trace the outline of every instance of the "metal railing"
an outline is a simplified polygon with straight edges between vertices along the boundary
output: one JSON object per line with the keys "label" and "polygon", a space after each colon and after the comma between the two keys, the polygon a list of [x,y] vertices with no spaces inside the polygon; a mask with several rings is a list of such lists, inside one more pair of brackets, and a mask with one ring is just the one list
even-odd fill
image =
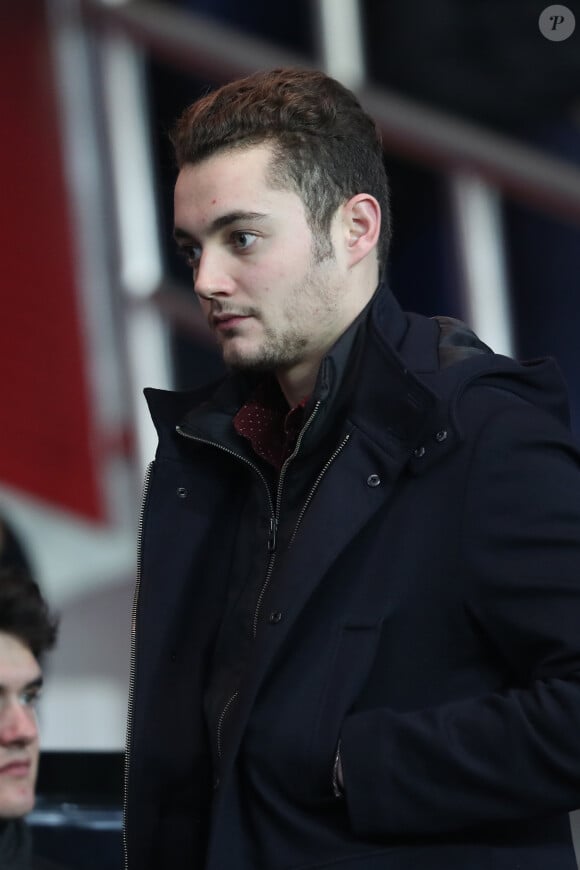
{"label": "metal railing", "polygon": [[[539,208],[544,212],[580,222],[580,170],[511,139],[398,95],[385,89],[363,84],[355,89],[363,106],[379,123],[388,150],[437,169],[448,171],[462,170],[486,179],[505,194]],[[100,0],[81,0],[87,19],[104,27],[112,27],[125,33],[133,42],[159,58],[164,58],[182,70],[212,78],[219,82],[245,75],[258,70],[290,65],[314,68],[312,60],[289,53],[262,40],[248,36],[199,15],[170,6],[142,1],[109,6]]]}

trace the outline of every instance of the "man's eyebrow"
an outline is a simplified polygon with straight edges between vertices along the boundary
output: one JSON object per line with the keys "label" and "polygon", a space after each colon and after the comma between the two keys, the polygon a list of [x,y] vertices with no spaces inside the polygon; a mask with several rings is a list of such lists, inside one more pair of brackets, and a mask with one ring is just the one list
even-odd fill
{"label": "man's eyebrow", "polygon": [[186,231],[176,226],[173,231],[173,237],[175,241],[179,244],[181,242],[191,241],[192,239],[191,235]]}
{"label": "man's eyebrow", "polygon": [[[233,211],[220,216],[214,219],[208,227],[207,232],[210,235],[230,225],[244,220],[257,221],[262,221],[269,216],[265,213],[261,213],[249,211]],[[193,238],[189,232],[179,227],[174,227],[173,236],[176,242],[189,241]]]}
{"label": "man's eyebrow", "polygon": [[43,677],[41,674],[30,682],[25,685],[24,689],[28,691],[32,689],[40,689],[43,684]]}

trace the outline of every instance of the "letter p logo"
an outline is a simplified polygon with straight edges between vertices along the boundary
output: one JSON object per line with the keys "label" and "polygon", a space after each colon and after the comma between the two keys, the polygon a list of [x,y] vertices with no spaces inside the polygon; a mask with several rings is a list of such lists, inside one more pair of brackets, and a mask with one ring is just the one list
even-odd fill
{"label": "letter p logo", "polygon": [[545,38],[551,41],[564,41],[572,35],[575,29],[575,17],[572,11],[568,7],[558,4],[549,6],[545,8],[539,17],[538,23],[540,31]]}

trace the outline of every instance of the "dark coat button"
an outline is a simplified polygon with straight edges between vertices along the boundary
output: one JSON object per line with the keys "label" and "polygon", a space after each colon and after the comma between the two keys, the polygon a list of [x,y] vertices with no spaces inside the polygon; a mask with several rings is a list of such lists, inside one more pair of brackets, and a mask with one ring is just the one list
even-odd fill
{"label": "dark coat button", "polygon": [[219,788],[220,784],[220,778],[216,776],[213,783],[213,789],[216,790]]}
{"label": "dark coat button", "polygon": [[376,487],[380,485],[381,481],[379,475],[375,474],[371,474],[367,479],[367,485],[371,487]]}
{"label": "dark coat button", "polygon": [[188,490],[184,487],[180,487],[177,489],[177,493],[178,497],[182,498],[186,498],[188,494]]}
{"label": "dark coat button", "polygon": [[269,616],[269,620],[270,624],[278,624],[282,619],[282,613],[279,611],[272,611]]}
{"label": "dark coat button", "polygon": [[417,458],[422,458],[425,454],[425,447],[423,446],[418,446],[413,452],[414,456]]}
{"label": "dark coat button", "polygon": [[434,436],[436,441],[440,443],[446,440],[448,436],[448,431],[444,429],[439,431]]}

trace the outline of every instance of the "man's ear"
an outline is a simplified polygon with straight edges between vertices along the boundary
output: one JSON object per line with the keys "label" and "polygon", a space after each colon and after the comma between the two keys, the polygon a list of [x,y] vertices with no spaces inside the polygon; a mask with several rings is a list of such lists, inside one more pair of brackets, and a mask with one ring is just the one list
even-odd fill
{"label": "man's ear", "polygon": [[378,201],[371,194],[361,193],[352,197],[342,206],[343,229],[347,262],[350,267],[354,266],[376,248],[381,228],[381,210]]}

